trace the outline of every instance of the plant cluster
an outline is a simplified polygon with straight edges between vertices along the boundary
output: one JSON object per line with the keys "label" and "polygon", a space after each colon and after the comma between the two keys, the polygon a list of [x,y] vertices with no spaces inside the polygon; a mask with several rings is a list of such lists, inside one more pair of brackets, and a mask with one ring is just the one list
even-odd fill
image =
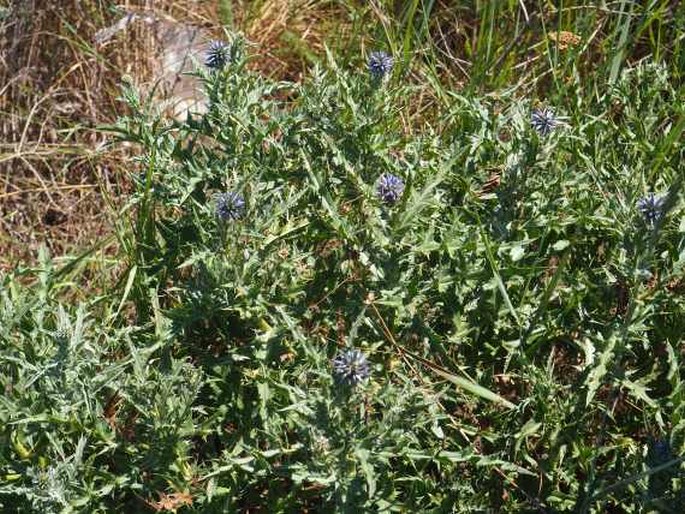
{"label": "plant cluster", "polygon": [[142,148],[132,176],[136,187],[125,210],[120,236],[128,264],[117,295],[106,295],[76,309],[60,305],[54,292],[65,285],[45,261],[35,293],[24,293],[8,277],[0,288],[0,384],[5,391],[0,410],[0,504],[15,511],[96,512],[159,510],[211,513],[265,510],[273,512],[606,512],[615,506],[635,513],[685,503],[680,455],[685,444],[681,346],[685,323],[685,237],[680,105],[662,67],[646,64],[625,72],[615,86],[564,116],[507,94],[482,98],[450,92],[446,107],[432,125],[410,126],[402,110],[416,90],[386,53],[372,53],[366,68],[339,65],[332,56],[302,83],[273,82],[247,70],[240,40],[211,44],[205,68],[197,71],[209,97],[208,112],[177,123],[165,120],[128,85],[123,92],[133,113],[116,128],[122,138]]}

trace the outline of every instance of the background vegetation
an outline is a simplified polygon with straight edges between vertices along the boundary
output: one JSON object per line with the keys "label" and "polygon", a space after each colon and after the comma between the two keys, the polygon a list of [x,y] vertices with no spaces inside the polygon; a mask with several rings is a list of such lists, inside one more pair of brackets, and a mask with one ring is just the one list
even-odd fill
{"label": "background vegetation", "polygon": [[[3,35],[2,266],[0,299],[0,504],[6,512],[377,512],[681,512],[685,501],[682,482],[685,223],[683,189],[683,8],[679,2],[383,2],[185,2],[116,8],[105,1],[74,2],[71,10],[34,0],[3,6]],[[160,30],[178,26],[201,27],[200,56],[209,37],[227,38],[243,56],[217,73],[198,64],[191,73],[209,100],[206,114],[170,117],[154,87]],[[354,388],[337,382],[330,361],[343,348],[358,348],[369,358],[370,378]],[[386,81],[372,81],[365,60],[377,48],[392,53],[396,65]],[[247,204],[238,220],[222,220],[216,213],[217,193],[240,193]],[[402,177],[405,192],[394,205],[380,202],[376,189],[382,173]],[[529,124],[532,110],[550,106],[562,123],[547,137]],[[663,215],[652,224],[636,206],[650,191],[664,196]],[[142,17],[106,43],[95,43],[97,31],[111,27],[129,11]]]}

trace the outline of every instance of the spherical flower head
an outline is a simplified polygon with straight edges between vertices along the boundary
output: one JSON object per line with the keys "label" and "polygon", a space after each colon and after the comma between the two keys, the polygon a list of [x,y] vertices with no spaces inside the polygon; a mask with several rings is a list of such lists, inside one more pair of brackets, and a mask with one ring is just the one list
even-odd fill
{"label": "spherical flower head", "polygon": [[218,195],[216,199],[216,212],[218,217],[223,221],[234,221],[239,219],[243,216],[245,209],[245,199],[241,194],[234,192],[226,192]]}
{"label": "spherical flower head", "polygon": [[559,119],[555,115],[553,111],[549,108],[545,107],[546,108],[538,108],[533,110],[531,116],[531,126],[537,131],[539,135],[545,137],[549,135],[560,123]]}
{"label": "spherical flower head", "polygon": [[206,53],[205,64],[208,67],[212,69],[221,69],[231,60],[231,48],[226,42],[216,40],[211,42]]}
{"label": "spherical flower head", "polygon": [[650,443],[648,447],[647,462],[650,467],[657,467],[673,459],[674,457],[671,447],[668,441],[663,439],[653,439]]}
{"label": "spherical flower head", "polygon": [[370,373],[370,369],[368,361],[365,355],[359,349],[344,349],[339,351],[332,362],[333,370],[336,378],[339,382],[348,386],[355,386],[368,379]]}
{"label": "spherical flower head", "polygon": [[386,173],[381,175],[377,187],[377,197],[383,202],[387,204],[394,204],[400,199],[403,194],[405,185],[402,179],[394,174]]}
{"label": "spherical flower head", "polygon": [[668,441],[663,440],[659,439],[659,440],[654,441],[652,448],[655,458],[661,463],[667,462],[672,459],[671,450]]}
{"label": "spherical flower head", "polygon": [[68,343],[71,337],[70,331],[66,328],[58,328],[52,335],[55,342],[59,345],[63,345]]}
{"label": "spherical flower head", "polygon": [[651,193],[637,201],[637,209],[641,212],[646,222],[650,225],[654,225],[664,214],[665,198]]}
{"label": "spherical flower head", "polygon": [[394,62],[393,58],[387,53],[383,51],[375,51],[370,54],[368,61],[368,68],[372,78],[378,80],[382,79],[391,72]]}

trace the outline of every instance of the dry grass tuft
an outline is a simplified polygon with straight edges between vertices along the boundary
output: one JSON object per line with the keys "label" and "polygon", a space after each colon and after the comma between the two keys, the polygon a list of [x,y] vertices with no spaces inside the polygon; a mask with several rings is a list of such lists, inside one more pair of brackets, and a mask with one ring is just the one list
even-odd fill
{"label": "dry grass tuft", "polygon": [[4,143],[0,149],[0,260],[7,266],[33,259],[41,246],[46,246],[53,255],[60,255],[78,246],[85,246],[108,232],[107,213],[100,188],[114,196],[122,186],[111,161],[98,155],[105,137],[96,130],[98,124],[111,120],[116,109],[114,65],[94,52],[89,40],[100,24],[107,21],[111,15],[102,2],[70,0],[56,3],[50,0],[16,0],[9,6],[9,14],[3,22],[0,43],[0,57],[3,63],[0,73],[0,83],[5,84],[0,103],[0,138]]}
{"label": "dry grass tuft", "polygon": [[348,11],[340,2],[316,0],[264,0],[253,4],[248,10],[246,1],[240,9],[236,9],[235,17],[236,25],[256,47],[259,58],[254,60],[253,67],[267,75],[288,80],[300,80],[303,72],[323,52],[324,42],[333,36],[338,41],[346,41],[351,39],[351,25]]}

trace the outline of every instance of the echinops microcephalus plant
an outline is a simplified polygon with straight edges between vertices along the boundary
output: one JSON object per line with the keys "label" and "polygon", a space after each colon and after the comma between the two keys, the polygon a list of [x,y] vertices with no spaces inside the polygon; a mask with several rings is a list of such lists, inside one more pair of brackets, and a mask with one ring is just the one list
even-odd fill
{"label": "echinops microcephalus plant", "polygon": [[[352,53],[354,59],[304,57],[312,68],[295,83],[268,77],[248,67],[238,39],[212,44],[194,76],[205,89],[207,109],[180,121],[165,118],[128,85],[129,112],[115,128],[137,153],[131,168],[131,191],[116,223],[120,247],[111,282],[91,295],[74,288],[73,272],[96,254],[85,253],[63,268],[47,259],[0,281],[0,431],[1,507],[22,512],[117,512],[131,508],[191,512],[600,512],[614,508],[633,514],[680,503],[683,477],[678,461],[683,441],[679,343],[684,330],[681,146],[677,145],[678,93],[661,71],[640,67],[626,69],[587,97],[577,81],[567,95],[548,90],[549,107],[532,108],[517,87],[494,92],[468,86],[432,91],[442,72],[415,39],[387,43],[403,67],[393,71],[393,57],[386,52]],[[672,434],[645,449],[640,434],[668,426]],[[668,191],[668,214],[661,195],[637,199],[643,190]]]}

